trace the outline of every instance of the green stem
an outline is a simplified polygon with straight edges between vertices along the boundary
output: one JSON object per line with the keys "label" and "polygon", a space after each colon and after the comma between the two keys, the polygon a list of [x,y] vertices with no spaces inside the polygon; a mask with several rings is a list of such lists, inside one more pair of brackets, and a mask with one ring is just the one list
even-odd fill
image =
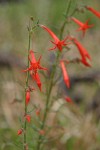
{"label": "green stem", "polygon": [[[50,77],[50,82],[48,92],[47,94],[46,105],[44,112],[44,115],[41,127],[39,128],[42,130],[43,130],[45,126],[46,120],[48,113],[48,112],[50,108],[49,109],[50,98],[54,84],[52,83],[54,83],[54,79],[58,64],[59,58],[61,53],[62,52],[58,51],[55,64],[53,66],[53,70]],[[37,148],[36,150],[40,150],[41,149],[42,139],[42,135],[39,135],[38,139]],[[60,31],[60,39],[62,39],[63,34],[65,26],[67,22],[68,21],[64,21],[64,23],[63,23],[61,28]],[[66,13],[66,17],[68,17],[69,12],[71,5],[72,0],[69,0],[69,1]]]}
{"label": "green stem", "polygon": [[[58,51],[56,61],[54,65],[53,66],[53,70],[51,74],[51,78],[50,76],[51,81],[49,87],[46,101],[46,105],[44,113],[44,115],[41,127],[40,128],[41,130],[44,129],[46,121],[47,115],[48,115],[49,107],[48,108],[49,104],[50,98],[53,87],[53,82],[57,67],[58,62],[60,55],[60,53],[62,52]],[[37,147],[37,150],[40,150],[41,143],[41,139],[42,137],[43,136],[39,135]]]}
{"label": "green stem", "polygon": [[69,11],[71,6],[72,0],[69,0],[68,6],[66,12],[66,17],[68,17]]}
{"label": "green stem", "polygon": [[66,22],[65,20],[61,27],[60,32],[60,39],[62,39],[64,30],[67,23],[67,19],[71,5],[72,0],[69,0],[68,6],[66,11],[65,16]]}
{"label": "green stem", "polygon": [[53,84],[54,80],[53,82],[56,71],[58,64],[57,66],[58,62],[60,55],[60,53],[62,52],[58,51],[56,61],[53,67],[53,69],[50,79],[51,77],[51,80],[49,88],[46,102],[46,106],[44,114],[43,123],[42,127],[43,126],[44,127],[46,119],[48,108],[50,96],[53,88]]}
{"label": "green stem", "polygon": [[[27,123],[25,118],[24,125],[24,139],[23,150],[26,150],[27,138]],[[29,62],[28,55],[29,57],[30,43],[31,36],[30,29],[30,24],[29,26],[29,35],[28,48],[28,52],[27,61],[28,59],[27,63],[27,67],[29,68]],[[26,80],[25,87],[25,96],[26,94],[26,89],[28,88],[29,76],[29,72],[27,72]],[[27,111],[26,99],[26,95],[25,97],[25,102],[24,107],[25,105],[25,110],[24,114],[26,117]]]}

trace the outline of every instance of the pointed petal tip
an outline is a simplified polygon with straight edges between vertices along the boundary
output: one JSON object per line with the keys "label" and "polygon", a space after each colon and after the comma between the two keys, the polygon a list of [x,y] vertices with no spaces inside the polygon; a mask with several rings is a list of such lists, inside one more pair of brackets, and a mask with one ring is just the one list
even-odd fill
{"label": "pointed petal tip", "polygon": [[56,50],[57,47],[55,45],[55,47],[48,49],[48,51]]}
{"label": "pointed petal tip", "polygon": [[87,67],[92,67],[92,65],[87,62],[87,61],[83,59],[82,61],[81,59],[82,64],[83,64]]}

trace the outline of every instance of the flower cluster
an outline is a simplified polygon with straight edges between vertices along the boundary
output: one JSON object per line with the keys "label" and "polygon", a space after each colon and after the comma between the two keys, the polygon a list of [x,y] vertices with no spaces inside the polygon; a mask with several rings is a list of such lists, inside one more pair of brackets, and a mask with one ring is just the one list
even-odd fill
{"label": "flower cluster", "polygon": [[[24,69],[23,72],[28,72],[28,70],[33,80],[34,81],[35,81],[41,92],[41,84],[42,86],[41,81],[39,73],[39,70],[46,70],[47,72],[47,68],[42,67],[40,63],[41,59],[42,56],[40,56],[37,62],[34,54],[34,51],[30,50],[29,53],[29,57],[28,57],[30,64],[29,69],[28,67],[25,71]],[[28,89],[26,89],[25,98],[26,108],[27,106],[28,105],[30,101],[30,96],[31,98],[30,93],[31,92],[36,89],[32,88],[33,87],[28,87]],[[31,119],[31,116],[29,114],[25,114],[25,120],[30,123]],[[23,131],[22,129],[19,129],[17,134],[20,135],[24,132]],[[40,109],[36,110],[36,115],[38,116],[40,114],[40,110],[38,110]]]}
{"label": "flower cluster", "polygon": [[[69,44],[71,44],[71,42],[75,44],[81,56],[81,58],[77,60],[79,61],[83,64],[88,67],[91,67],[90,63],[86,60],[88,59],[90,62],[91,58],[88,52],[76,38],[70,36],[66,36],[64,40],[60,40],[55,34],[52,30],[45,26],[40,24],[39,26],[48,32],[51,37],[52,37],[54,41],[50,41],[54,44],[54,47],[48,50],[55,50],[57,47],[59,51],[62,52],[63,48],[64,47],[65,47]],[[85,34],[87,29],[91,28],[95,25],[94,24],[90,25],[88,23],[90,19],[89,19],[84,23],[74,17],[71,17],[71,20],[75,22],[75,23],[79,25],[79,27],[78,31],[82,30],[83,34],[83,38]],[[63,74],[63,78],[65,83],[68,88],[70,87],[70,83],[67,71],[66,72],[66,68],[63,59],[62,61],[61,59],[60,64]],[[91,7],[87,6],[85,6],[86,9],[90,11],[98,17],[100,18],[100,12],[98,12]],[[68,62],[67,60],[66,62]]]}
{"label": "flower cluster", "polygon": [[[57,52],[61,54],[63,50],[63,48],[67,48],[69,44],[74,44],[78,50],[78,51],[80,55],[80,59],[79,57],[78,62],[82,63],[84,66],[91,67],[91,65],[89,61],[91,61],[91,57],[88,52],[80,42],[78,39],[70,35],[67,35],[63,40],[58,38],[56,34],[49,28],[44,25],[40,24],[38,24],[39,27],[43,29],[50,35],[53,40],[53,41],[50,42],[54,45],[53,48],[48,49],[51,51],[52,51],[57,49],[58,51]],[[37,61],[35,57],[35,52],[33,50],[29,50],[28,59],[29,61],[29,65],[27,69],[23,70],[23,72],[28,72],[33,80],[37,85],[40,91],[42,91],[42,84],[39,72],[40,70],[44,71],[48,71],[48,69],[44,67],[41,66],[41,60],[42,56],[39,57]],[[63,79],[67,88],[70,88],[70,79],[68,73],[66,69],[66,64],[67,66],[70,62],[71,61],[67,60],[61,58],[60,61],[58,60],[59,65],[61,68]],[[82,22],[74,17],[70,17],[70,20],[75,22],[79,27],[78,31],[80,31],[80,29],[83,33],[83,38],[85,35],[86,31],[94,26],[93,24],[89,25],[89,19],[85,21],[85,23]],[[27,87],[25,95],[25,103],[27,107],[30,101],[30,91],[31,93],[34,89],[35,88]],[[85,10],[86,9],[91,12],[99,18],[100,18],[100,12],[99,12],[95,10],[91,7],[87,6],[85,6]],[[31,116],[29,114],[25,114],[24,118],[25,120],[26,121],[30,123],[31,119]],[[72,103],[72,99],[71,98],[67,96],[65,99],[66,101]],[[17,134],[20,135],[23,133],[23,128],[19,129]],[[45,131],[44,130],[40,130],[39,133],[40,135],[44,135],[45,133]],[[39,116],[40,112],[40,109],[37,109],[36,111],[36,115]]]}
{"label": "flower cluster", "polygon": [[[52,49],[49,50],[55,50],[57,47],[59,51],[62,52],[64,46],[68,46],[66,45],[74,43],[78,49],[81,56],[81,59],[80,57],[79,61],[86,66],[90,67],[91,65],[88,63],[87,58],[90,60],[91,60],[91,58],[87,51],[77,39],[70,36],[65,36],[67,37],[63,40],[59,40],[59,38],[52,32],[54,31],[52,31],[47,27],[43,25],[40,25],[40,27],[47,31],[51,36],[52,37],[54,41],[50,41],[55,45]],[[70,87],[70,83],[68,74],[66,70],[65,63],[63,62],[67,62],[67,63],[70,61],[61,60],[60,62],[61,70],[62,68],[63,78],[65,83],[68,88]],[[86,30],[86,29],[91,27],[94,25],[88,25],[88,22],[87,22],[84,24],[77,20],[78,19],[72,18],[72,20],[73,20],[79,24],[81,26],[80,29],[83,30],[84,34]],[[66,41],[67,39],[67,43]]]}

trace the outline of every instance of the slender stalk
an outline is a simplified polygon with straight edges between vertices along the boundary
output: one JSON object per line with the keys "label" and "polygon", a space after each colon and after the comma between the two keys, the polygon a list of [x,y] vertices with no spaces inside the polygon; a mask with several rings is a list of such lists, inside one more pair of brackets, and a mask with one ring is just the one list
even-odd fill
{"label": "slender stalk", "polygon": [[[60,53],[62,52],[58,51],[56,61],[54,65],[53,66],[53,71],[52,71],[50,79],[51,79],[49,87],[47,97],[46,102],[45,106],[46,105],[44,112],[44,114],[42,124],[40,128],[41,130],[44,129],[46,121],[46,119],[48,114],[49,106],[48,108],[49,104],[50,98],[53,87],[53,82],[57,67],[58,62],[60,55]],[[43,136],[39,135],[37,147],[37,150],[40,150],[41,142],[41,137]]]}
{"label": "slender stalk", "polygon": [[69,12],[71,6],[72,0],[69,0],[68,6],[66,12],[66,18],[68,16]]}
{"label": "slender stalk", "polygon": [[46,101],[46,106],[44,114],[43,122],[42,126],[44,127],[46,119],[48,108],[50,96],[53,88],[53,84],[54,80],[53,82],[56,71],[58,62],[60,55],[60,53],[62,52],[58,51],[56,61],[53,67],[53,70],[51,76],[51,81],[49,86],[48,93]]}
{"label": "slender stalk", "polygon": [[[22,142],[24,142],[23,146],[23,150],[26,150],[27,140],[27,123],[25,118],[24,123],[24,141]],[[26,80],[25,87],[25,105],[24,103],[25,110],[24,114],[26,117],[27,111],[26,98],[26,89],[28,88],[29,76],[29,72],[27,72]],[[30,24],[29,22],[29,26],[28,31],[29,29],[28,34],[29,34],[28,37],[29,35],[28,39],[29,37],[28,46],[28,51],[27,54],[28,52],[27,61],[27,66],[29,69],[29,59],[28,59],[30,47],[31,34],[30,31]]]}
{"label": "slender stalk", "polygon": [[60,39],[62,39],[63,34],[65,27],[67,23],[67,19],[69,12],[71,6],[72,0],[69,0],[67,9],[65,14],[66,22],[65,20],[61,27],[60,32]]}
{"label": "slender stalk", "polygon": [[[42,124],[40,128],[42,130],[43,130],[45,126],[46,120],[48,113],[48,112],[50,108],[49,109],[50,98],[54,84],[52,83],[54,83],[54,79],[56,71],[58,66],[58,62],[60,57],[61,52],[59,50],[57,53],[56,61],[54,65],[53,64],[53,68],[50,78],[50,82],[47,95],[45,107],[43,119]],[[41,149],[42,139],[41,140],[42,136],[43,135],[39,135],[38,140],[37,146],[36,150],[40,150]],[[64,23],[63,23],[61,28],[60,31],[60,39],[62,39],[63,34],[65,26],[67,22],[68,21],[64,21]],[[66,12],[66,17],[68,17],[69,12],[71,5],[72,0],[69,0],[68,6]]]}

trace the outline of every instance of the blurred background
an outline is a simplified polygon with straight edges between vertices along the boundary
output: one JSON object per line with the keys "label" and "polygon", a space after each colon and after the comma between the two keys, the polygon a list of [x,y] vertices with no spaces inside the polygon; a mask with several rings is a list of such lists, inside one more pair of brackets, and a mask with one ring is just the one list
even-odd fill
{"label": "blurred background", "polygon": [[[40,23],[45,25],[52,29],[57,35],[64,19],[63,13],[65,13],[68,0],[0,0],[0,150],[15,150],[20,149],[18,146],[19,140],[17,136],[17,131],[20,126],[20,121],[19,117],[23,114],[23,105],[22,101],[24,92],[25,77],[22,72],[22,68],[26,68],[27,59],[27,55],[28,35],[27,27],[29,23],[29,18],[32,16],[35,22],[39,21]],[[64,34],[65,36],[68,32],[78,38],[84,46],[88,51],[92,58],[92,68],[87,68],[80,64],[71,64],[68,66],[68,70],[71,82],[71,90],[66,89],[62,81],[62,77],[60,80],[60,87],[58,90],[65,95],[66,94],[74,100],[75,103],[72,107],[70,104],[66,104],[66,107],[62,105],[56,117],[59,124],[63,125],[63,134],[61,130],[61,136],[56,140],[48,142],[49,148],[52,150],[92,150],[100,150],[100,85],[100,45],[100,20],[88,11],[82,11],[84,12],[75,14],[75,17],[79,19],[84,22],[86,19],[90,18],[90,24],[94,24],[94,27],[87,31],[85,38],[82,38],[82,34],[79,32],[75,32],[78,26],[72,22],[67,25]],[[40,53],[37,54],[37,58],[41,53],[43,56],[43,62],[44,66],[49,65],[52,58],[47,51],[51,45],[49,41],[50,37],[41,29],[36,29],[33,36],[32,45],[33,49],[34,49]],[[85,2],[77,0],[79,6],[85,4],[89,5],[100,12],[100,1],[98,0],[93,1],[89,0]],[[67,52],[66,59],[74,59],[77,55],[76,51],[72,50]],[[35,92],[35,97],[38,104],[42,103],[39,95]],[[73,10],[74,4],[73,2],[72,8]],[[48,148],[45,149],[48,150]]]}

